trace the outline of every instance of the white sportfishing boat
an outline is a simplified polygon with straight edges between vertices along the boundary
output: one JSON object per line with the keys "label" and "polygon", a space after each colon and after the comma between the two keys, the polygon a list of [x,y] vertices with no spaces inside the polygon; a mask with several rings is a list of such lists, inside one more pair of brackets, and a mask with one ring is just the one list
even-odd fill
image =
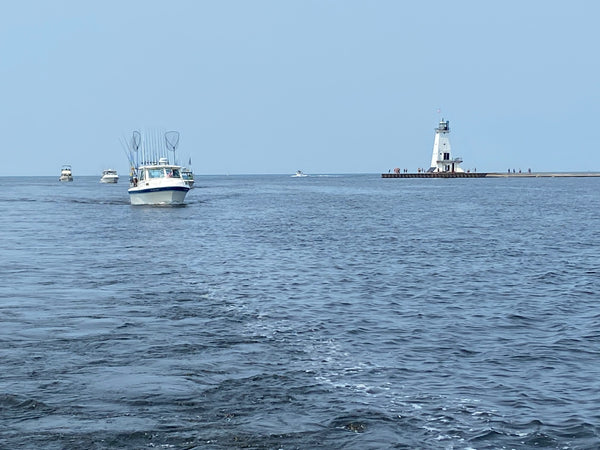
{"label": "white sportfishing boat", "polygon": [[108,169],[103,171],[102,176],[100,180],[101,183],[117,183],[119,178],[119,177],[116,170],[112,169]]}
{"label": "white sportfishing boat", "polygon": [[306,177],[309,176],[305,174],[300,170],[299,170],[293,175],[291,176],[294,177]]}
{"label": "white sportfishing boat", "polygon": [[130,196],[130,201],[132,205],[161,205],[182,204],[187,193],[190,189],[182,177],[180,166],[169,164],[167,158],[160,158],[158,164],[143,165],[138,168],[132,180],[131,186],[128,191]]}
{"label": "white sportfishing boat", "polygon": [[[182,175],[182,167],[175,163],[171,164],[167,156],[168,152],[160,149],[156,144],[161,140],[156,136],[149,136],[148,142],[142,145],[141,134],[135,130],[129,149],[128,157],[131,167],[130,187],[128,191],[132,205],[176,205],[183,204],[186,195],[190,189]],[[164,134],[166,149],[173,152],[173,160],[175,160],[175,150],[179,142],[179,133],[175,131],[169,131]]]}
{"label": "white sportfishing boat", "polygon": [[64,182],[72,182],[73,180],[72,172],[71,167],[70,165],[63,165],[59,179],[59,181]]}

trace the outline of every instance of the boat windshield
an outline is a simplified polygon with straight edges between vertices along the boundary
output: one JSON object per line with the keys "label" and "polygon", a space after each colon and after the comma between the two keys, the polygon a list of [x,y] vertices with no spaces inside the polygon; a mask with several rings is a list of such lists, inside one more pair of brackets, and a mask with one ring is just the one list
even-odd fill
{"label": "boat windshield", "polygon": [[148,169],[148,178],[152,179],[153,178],[159,178],[164,177],[164,170],[161,168],[157,168],[155,169]]}
{"label": "boat windshield", "polygon": [[161,178],[165,177],[174,178],[181,178],[180,170],[176,168],[152,168],[148,170],[148,178]]}

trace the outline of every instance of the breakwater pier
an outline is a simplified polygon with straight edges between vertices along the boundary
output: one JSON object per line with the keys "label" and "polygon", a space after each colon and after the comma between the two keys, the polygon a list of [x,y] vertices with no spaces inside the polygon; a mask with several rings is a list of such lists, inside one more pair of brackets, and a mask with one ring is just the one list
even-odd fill
{"label": "breakwater pier", "polygon": [[486,173],[464,172],[420,172],[416,173],[382,173],[381,176],[383,178],[482,178],[486,176]]}
{"label": "breakwater pier", "polygon": [[538,172],[516,173],[486,172],[477,173],[475,172],[422,172],[418,173],[382,173],[381,178],[547,178],[570,177],[600,177],[600,172]]}

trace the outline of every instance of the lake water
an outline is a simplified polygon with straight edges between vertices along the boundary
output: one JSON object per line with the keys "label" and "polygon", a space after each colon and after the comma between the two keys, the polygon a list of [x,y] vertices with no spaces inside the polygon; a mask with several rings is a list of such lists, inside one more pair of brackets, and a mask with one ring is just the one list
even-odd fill
{"label": "lake water", "polygon": [[454,179],[382,179],[375,174],[326,176],[199,176],[183,207],[131,207],[124,178],[118,185],[99,184],[99,177],[76,177],[73,183],[59,183],[56,177],[0,179],[0,448],[70,449],[137,448],[211,449],[404,448],[482,449],[517,448],[586,449],[600,447],[600,178]]}

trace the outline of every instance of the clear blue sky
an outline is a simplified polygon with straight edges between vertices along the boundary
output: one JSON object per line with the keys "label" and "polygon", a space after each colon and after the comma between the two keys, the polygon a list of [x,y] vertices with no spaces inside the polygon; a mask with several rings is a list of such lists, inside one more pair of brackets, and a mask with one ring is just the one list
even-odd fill
{"label": "clear blue sky", "polygon": [[134,130],[180,130],[181,138],[178,154],[182,160],[191,156],[196,174],[292,173],[301,168],[305,173],[380,173],[396,166],[412,170],[429,165],[435,127],[441,116],[450,120],[453,154],[464,158],[464,168],[504,172],[508,167],[543,171],[600,170],[596,123],[600,117],[599,1],[532,1],[268,0],[168,0],[26,1],[4,2],[0,16],[0,85],[1,175],[58,175],[62,164],[71,163],[75,175],[99,175],[103,168],[114,167],[125,175],[128,164],[120,142]]}

